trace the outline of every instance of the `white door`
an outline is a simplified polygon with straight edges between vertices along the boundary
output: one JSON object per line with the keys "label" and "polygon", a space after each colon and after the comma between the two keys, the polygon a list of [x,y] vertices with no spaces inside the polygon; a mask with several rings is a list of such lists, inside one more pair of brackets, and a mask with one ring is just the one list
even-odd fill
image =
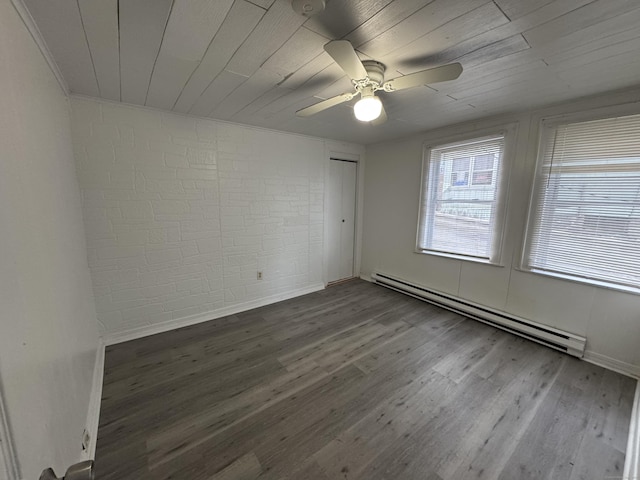
{"label": "white door", "polygon": [[353,277],[354,273],[355,214],[356,204],[357,162],[330,159],[329,182],[327,191],[328,197],[328,240],[329,244],[328,253],[328,283]]}

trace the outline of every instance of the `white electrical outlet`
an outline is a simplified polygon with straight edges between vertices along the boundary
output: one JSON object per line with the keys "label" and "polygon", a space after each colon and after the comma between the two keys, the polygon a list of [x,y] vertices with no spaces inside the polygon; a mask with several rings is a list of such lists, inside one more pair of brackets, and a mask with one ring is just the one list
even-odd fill
{"label": "white electrical outlet", "polygon": [[257,280],[262,280],[263,276],[262,275],[262,271],[258,271],[257,274]]}

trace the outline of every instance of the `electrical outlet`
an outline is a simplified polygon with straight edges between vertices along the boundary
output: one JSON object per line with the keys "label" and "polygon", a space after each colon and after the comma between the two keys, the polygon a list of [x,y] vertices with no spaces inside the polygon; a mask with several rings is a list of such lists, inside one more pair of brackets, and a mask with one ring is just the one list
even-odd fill
{"label": "electrical outlet", "polygon": [[261,280],[263,279],[262,272],[263,271],[258,271],[257,274],[257,280]]}
{"label": "electrical outlet", "polygon": [[82,440],[82,450],[86,452],[89,449],[91,437],[87,429],[83,429]]}

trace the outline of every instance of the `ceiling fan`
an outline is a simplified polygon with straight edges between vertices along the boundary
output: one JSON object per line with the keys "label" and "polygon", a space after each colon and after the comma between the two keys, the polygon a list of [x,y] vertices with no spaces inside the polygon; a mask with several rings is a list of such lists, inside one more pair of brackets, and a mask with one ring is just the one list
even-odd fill
{"label": "ceiling fan", "polygon": [[387,119],[385,110],[379,97],[375,95],[375,91],[382,90],[388,93],[434,83],[453,80],[459,77],[462,72],[462,67],[460,63],[453,63],[438,67],[428,69],[384,81],[385,65],[375,60],[361,60],[350,42],[346,40],[336,40],[328,43],[324,46],[325,50],[350,78],[355,88],[355,92],[349,92],[338,95],[297,111],[296,115],[300,117],[311,116],[329,108],[351,100],[358,95],[362,96],[354,106],[354,114],[357,119],[364,122],[370,122],[375,125],[384,123]]}

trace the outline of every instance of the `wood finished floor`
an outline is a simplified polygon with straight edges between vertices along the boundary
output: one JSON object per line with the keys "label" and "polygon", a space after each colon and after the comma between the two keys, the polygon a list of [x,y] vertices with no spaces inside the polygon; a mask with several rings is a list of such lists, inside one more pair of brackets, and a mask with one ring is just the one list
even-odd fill
{"label": "wood finished floor", "polygon": [[313,294],[171,332],[108,347],[96,459],[97,480],[179,479],[183,480],[326,479],[444,480],[453,479],[597,479],[621,477],[635,381],[620,375],[398,293],[356,279]]}

